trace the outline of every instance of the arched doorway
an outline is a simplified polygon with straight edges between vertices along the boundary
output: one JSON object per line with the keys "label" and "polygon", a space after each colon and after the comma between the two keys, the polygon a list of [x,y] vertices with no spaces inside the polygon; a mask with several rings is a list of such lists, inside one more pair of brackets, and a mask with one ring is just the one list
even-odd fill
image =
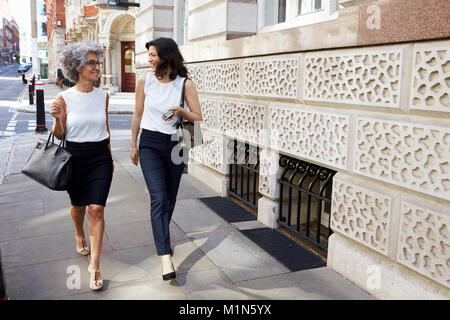
{"label": "arched doorway", "polygon": [[136,77],[135,56],[135,18],[129,14],[121,14],[116,16],[111,16],[110,22],[111,21],[109,32],[109,40],[111,56],[109,77],[106,80],[111,83],[113,91],[130,92],[134,92],[135,90]]}
{"label": "arched doorway", "polygon": [[121,80],[121,84],[122,92],[134,92],[135,90],[136,77],[135,56],[135,41],[131,42],[121,42],[121,53],[122,60],[121,62],[122,66],[121,75],[122,73]]}

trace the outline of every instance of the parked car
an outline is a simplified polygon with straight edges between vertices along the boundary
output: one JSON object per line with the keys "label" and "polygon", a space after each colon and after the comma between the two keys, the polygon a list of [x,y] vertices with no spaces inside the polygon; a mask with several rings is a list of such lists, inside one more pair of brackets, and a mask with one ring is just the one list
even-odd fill
{"label": "parked car", "polygon": [[31,67],[32,66],[30,62],[29,63],[22,65],[18,67],[18,73],[21,73],[22,71],[24,72],[28,71]]}

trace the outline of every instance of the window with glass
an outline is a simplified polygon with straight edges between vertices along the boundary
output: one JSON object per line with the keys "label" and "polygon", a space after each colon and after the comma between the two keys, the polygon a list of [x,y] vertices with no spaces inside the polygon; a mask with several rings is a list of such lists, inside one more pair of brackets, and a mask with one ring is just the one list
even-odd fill
{"label": "window with glass", "polygon": [[264,14],[265,12],[264,20],[265,26],[267,26],[285,22],[286,20],[286,0],[265,0],[264,7]]}
{"label": "window with glass", "polygon": [[185,22],[186,14],[185,1],[183,0],[177,0],[176,5],[176,12],[177,16],[176,21],[176,40],[177,44],[181,46],[185,44]]}
{"label": "window with glass", "polygon": [[267,32],[289,28],[337,19],[338,15],[339,0],[258,0],[259,19],[258,26],[259,32]]}
{"label": "window with glass", "polygon": [[305,14],[309,13],[323,9],[322,5],[322,0],[298,0],[298,7],[297,14]]}

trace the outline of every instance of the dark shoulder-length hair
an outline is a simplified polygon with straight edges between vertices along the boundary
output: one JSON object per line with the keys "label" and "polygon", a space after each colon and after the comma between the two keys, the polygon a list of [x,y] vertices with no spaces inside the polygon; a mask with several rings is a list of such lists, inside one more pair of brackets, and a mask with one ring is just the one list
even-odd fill
{"label": "dark shoulder-length hair", "polygon": [[168,77],[173,81],[178,75],[182,77],[187,77],[188,73],[187,69],[184,64],[184,60],[174,39],[161,37],[146,43],[146,49],[148,50],[150,46],[154,46],[157,50],[160,61],[157,66],[155,71],[155,75],[158,79],[162,79],[167,72],[170,65],[171,71]]}

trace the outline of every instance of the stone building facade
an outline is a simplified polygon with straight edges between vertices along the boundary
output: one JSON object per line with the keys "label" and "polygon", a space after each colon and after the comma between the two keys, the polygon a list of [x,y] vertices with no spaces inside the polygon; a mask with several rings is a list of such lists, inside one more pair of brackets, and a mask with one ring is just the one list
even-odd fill
{"label": "stone building facade", "polygon": [[189,172],[225,196],[229,193],[229,181],[235,177],[230,168],[229,142],[236,139],[259,147],[259,198],[257,206],[258,220],[273,228],[279,227],[280,210],[288,198],[286,187],[280,201],[280,178],[285,170],[281,158],[285,156],[316,166],[336,171],[332,183],[331,204],[328,211],[322,208],[320,224],[334,231],[328,239],[327,265],[377,297],[385,299],[421,299],[450,298],[450,98],[450,33],[448,1],[384,0],[372,1],[221,1],[189,0],[187,7],[187,39],[182,51],[200,96],[204,118],[202,125],[204,144],[190,151]]}
{"label": "stone building facade", "polygon": [[61,67],[59,61],[59,56],[65,44],[65,31],[66,29],[64,0],[46,0],[47,22],[47,28],[48,42],[47,46],[48,56],[48,80],[55,81],[58,75],[57,72]]}
{"label": "stone building facade", "polygon": [[[315,212],[307,222],[333,233],[327,238],[327,265],[376,297],[384,299],[450,299],[450,89],[450,47],[449,2],[445,0],[197,0],[140,0],[140,7],[124,11],[108,9],[106,1],[96,0],[97,15],[74,21],[71,28],[67,19],[69,42],[90,38],[103,44],[107,53],[103,86],[119,91],[123,61],[119,52],[119,44],[134,41],[136,78],[149,71],[145,42],[161,36],[174,38],[179,44],[200,97],[204,120],[201,126],[205,143],[189,151],[189,172],[224,196],[231,192],[230,182],[245,178],[232,165],[236,159],[232,146],[238,141],[258,149],[256,188],[256,211],[259,221],[272,228],[281,227],[287,203],[298,203],[297,209],[304,205]],[[292,178],[299,172],[309,185],[326,178],[330,184],[327,204],[311,203],[308,188],[300,188],[306,197],[291,196],[282,182],[288,172]],[[304,218],[288,218],[287,224],[301,225]]]}
{"label": "stone building facade", "polygon": [[65,0],[67,25],[66,28],[66,36],[67,42],[79,42],[85,40],[92,40],[101,44],[105,51],[105,60],[101,83],[102,87],[112,92],[130,90],[134,92],[134,85],[127,85],[131,79],[135,81],[136,74],[134,46],[135,38],[135,20],[137,11],[136,7],[129,10],[114,10],[109,8],[106,1],[99,0],[95,1],[89,0]]}

